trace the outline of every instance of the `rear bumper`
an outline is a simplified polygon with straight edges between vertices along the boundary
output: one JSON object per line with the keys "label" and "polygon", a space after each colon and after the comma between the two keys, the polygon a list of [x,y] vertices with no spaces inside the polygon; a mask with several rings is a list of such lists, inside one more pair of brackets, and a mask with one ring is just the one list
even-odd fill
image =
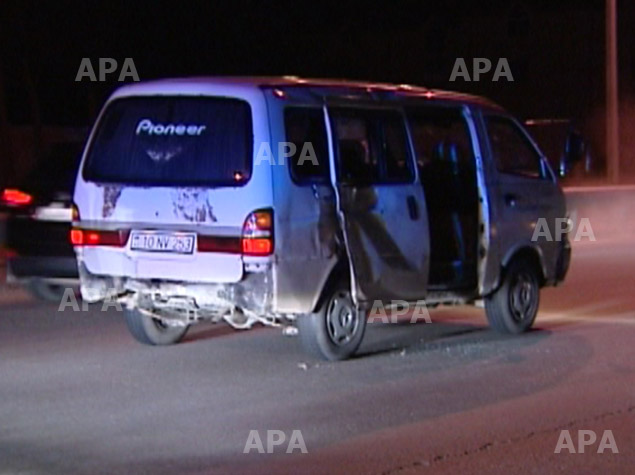
{"label": "rear bumper", "polygon": [[77,247],[76,252],[79,261],[84,265],[89,273],[99,276],[112,276],[126,279],[190,282],[190,283],[225,284],[241,282],[244,275],[244,261],[242,255],[229,253],[201,252],[196,251],[188,255],[180,254],[142,252],[132,250],[129,241],[124,247],[106,246],[91,246]]}
{"label": "rear bumper", "polygon": [[7,264],[7,274],[16,279],[37,278],[64,279],[78,279],[79,277],[76,259],[74,256],[70,257],[46,257],[24,256],[18,256],[8,259]]}
{"label": "rear bumper", "polygon": [[[92,274],[80,259],[79,268],[81,297],[87,302],[95,302],[128,294],[137,296],[136,304],[149,309],[153,307],[172,308],[186,312],[194,309],[210,313],[224,312],[236,308],[264,315],[272,313],[273,295],[273,283],[271,266],[264,266],[259,272],[243,274],[243,278],[239,282],[219,283],[193,282],[157,279],[145,279]],[[189,307],[182,306],[182,302],[188,302]]]}

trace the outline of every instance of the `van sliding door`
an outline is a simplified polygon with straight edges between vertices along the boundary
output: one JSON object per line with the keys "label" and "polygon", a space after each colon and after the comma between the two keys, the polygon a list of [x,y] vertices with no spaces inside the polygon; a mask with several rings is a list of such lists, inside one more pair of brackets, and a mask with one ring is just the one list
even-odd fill
{"label": "van sliding door", "polygon": [[330,107],[326,110],[331,151],[331,180],[336,193],[339,219],[349,257],[353,297],[358,304],[371,305],[374,301],[403,300],[412,301],[425,297],[429,270],[429,236],[427,224],[427,212],[422,188],[416,179],[416,172],[403,116],[400,111],[391,109],[340,107]]}

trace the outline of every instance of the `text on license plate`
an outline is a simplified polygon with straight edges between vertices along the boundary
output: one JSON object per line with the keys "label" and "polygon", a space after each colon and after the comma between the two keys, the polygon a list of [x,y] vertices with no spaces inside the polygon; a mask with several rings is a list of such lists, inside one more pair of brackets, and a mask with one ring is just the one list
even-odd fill
{"label": "text on license plate", "polygon": [[131,250],[135,250],[151,252],[161,252],[187,254],[193,253],[195,240],[195,234],[158,232],[145,232],[133,231],[131,234]]}

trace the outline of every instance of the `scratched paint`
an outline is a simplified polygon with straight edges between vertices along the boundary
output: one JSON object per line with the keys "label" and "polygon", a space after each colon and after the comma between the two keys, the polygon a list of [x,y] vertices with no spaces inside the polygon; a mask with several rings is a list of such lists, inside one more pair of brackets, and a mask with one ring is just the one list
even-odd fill
{"label": "scratched paint", "polygon": [[114,185],[104,185],[103,199],[102,212],[102,217],[105,218],[110,217],[114,213],[117,203],[122,191],[123,187]]}
{"label": "scratched paint", "polygon": [[207,191],[194,188],[180,188],[172,193],[173,211],[176,217],[183,218],[191,222],[200,223],[209,221],[212,222],[218,222],[213,212],[213,208],[208,198]]}

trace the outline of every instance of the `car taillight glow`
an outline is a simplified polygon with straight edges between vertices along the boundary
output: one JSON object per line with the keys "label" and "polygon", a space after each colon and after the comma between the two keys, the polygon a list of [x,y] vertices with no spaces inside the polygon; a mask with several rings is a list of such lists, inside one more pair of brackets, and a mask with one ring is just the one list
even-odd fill
{"label": "car taillight glow", "polygon": [[83,230],[79,229],[71,229],[70,234],[70,240],[72,245],[75,246],[80,246],[84,244],[84,237]]}
{"label": "car taillight glow", "polygon": [[73,246],[105,246],[122,247],[126,245],[130,232],[129,230],[92,230],[73,228],[70,232],[70,241]]}
{"label": "car taillight glow", "polygon": [[271,238],[254,238],[250,239],[242,238],[242,251],[244,255],[257,256],[266,256],[271,254],[273,250],[273,243]]}
{"label": "car taillight glow", "polygon": [[13,206],[24,206],[28,205],[33,201],[33,197],[29,194],[16,189],[5,189],[2,193],[2,202],[8,205]]}
{"label": "car taillight glow", "polygon": [[273,214],[272,210],[259,210],[249,214],[244,223],[242,232],[241,247],[243,255],[252,256],[267,256],[272,254],[274,249],[273,234]]}

